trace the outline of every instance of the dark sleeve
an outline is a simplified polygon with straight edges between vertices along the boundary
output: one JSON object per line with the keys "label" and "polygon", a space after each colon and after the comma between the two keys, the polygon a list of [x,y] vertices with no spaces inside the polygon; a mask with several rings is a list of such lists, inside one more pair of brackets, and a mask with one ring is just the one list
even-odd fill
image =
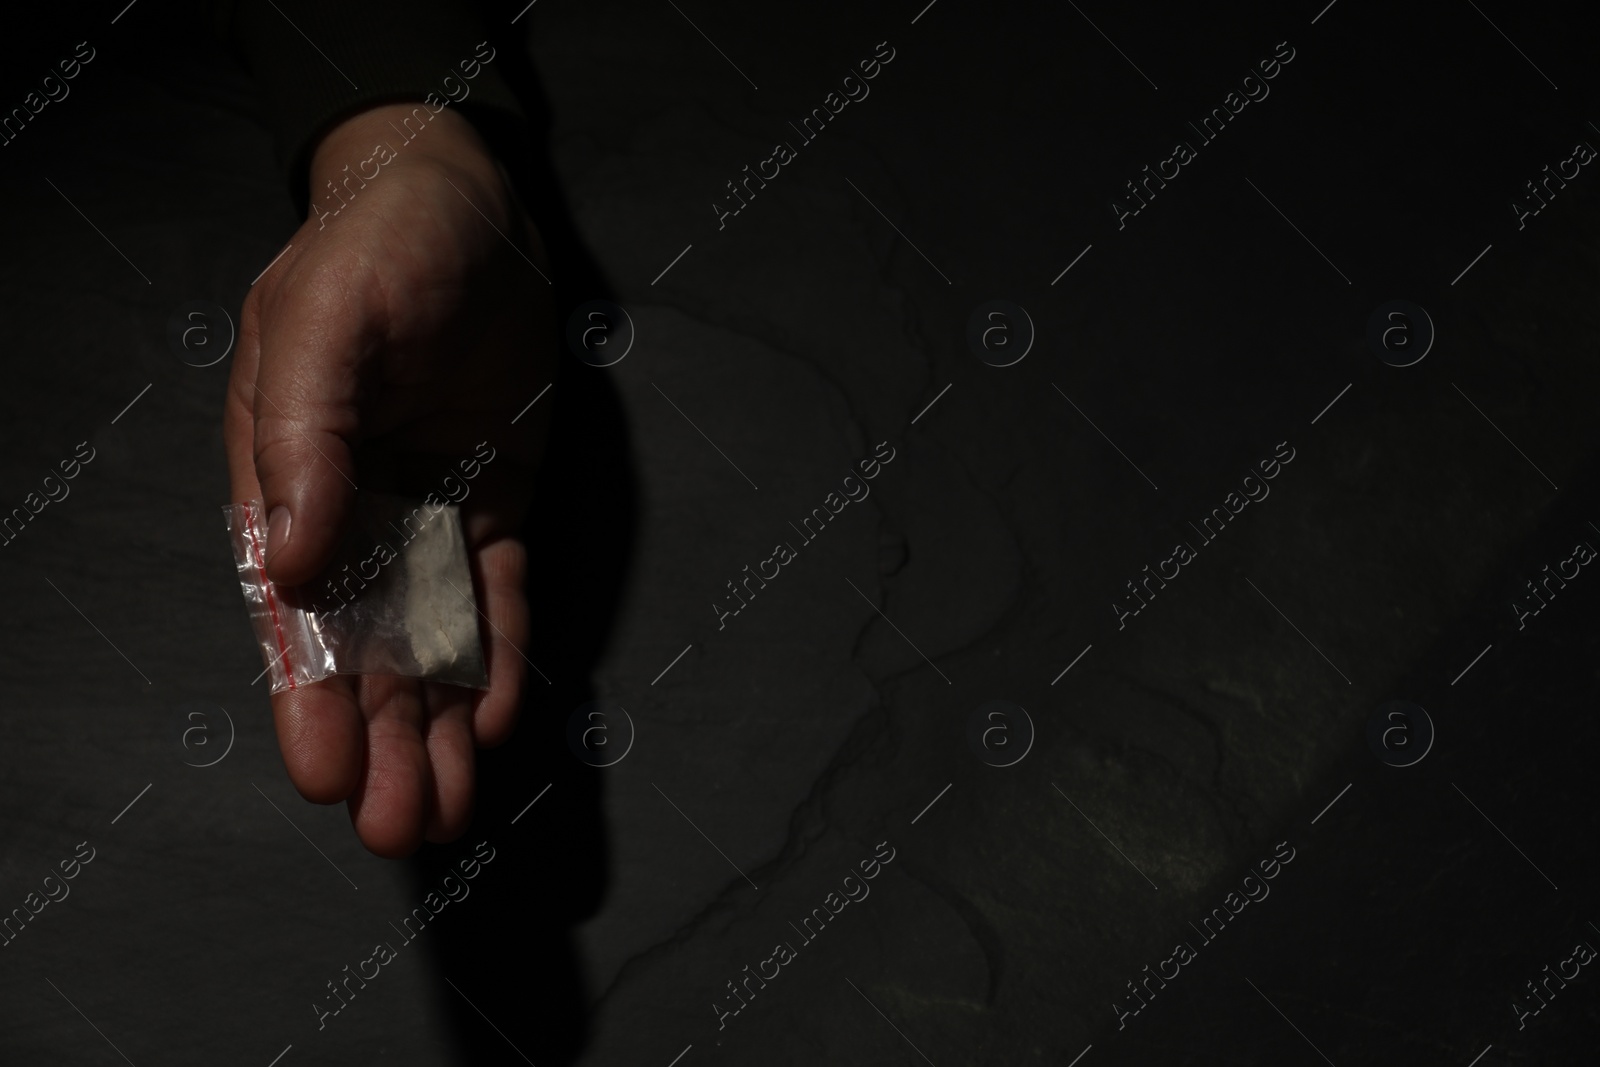
{"label": "dark sleeve", "polygon": [[309,205],[308,172],[310,158],[321,136],[352,113],[386,102],[421,101],[432,94],[471,121],[501,155],[517,155],[529,135],[522,106],[496,67],[497,52],[492,46],[479,9],[471,3],[407,0],[214,0],[207,5],[215,33],[233,50],[259,86],[262,111],[274,135],[279,163],[298,212],[304,216]]}

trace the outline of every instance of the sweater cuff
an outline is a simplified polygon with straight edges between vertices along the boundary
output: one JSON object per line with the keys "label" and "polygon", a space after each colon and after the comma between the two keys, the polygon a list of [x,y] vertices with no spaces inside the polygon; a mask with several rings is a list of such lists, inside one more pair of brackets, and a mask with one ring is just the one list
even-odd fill
{"label": "sweater cuff", "polygon": [[473,6],[409,0],[239,0],[218,10],[221,32],[259,85],[264,115],[274,135],[277,158],[298,214],[305,217],[309,202],[309,162],[322,136],[347,117],[378,104],[417,100],[458,109],[503,158],[519,155],[528,130],[522,106],[494,65],[496,53]]}

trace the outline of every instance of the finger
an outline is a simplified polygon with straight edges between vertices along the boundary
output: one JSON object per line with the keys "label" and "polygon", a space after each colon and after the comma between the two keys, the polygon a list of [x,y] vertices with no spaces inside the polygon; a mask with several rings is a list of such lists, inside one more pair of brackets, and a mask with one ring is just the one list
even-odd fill
{"label": "finger", "polygon": [[426,840],[441,843],[454,840],[464,832],[470,820],[473,808],[474,748],[471,726],[471,695],[469,691],[449,686],[434,684],[425,687],[424,695],[428,705],[428,725],[425,742],[432,769],[433,787],[425,829]]}
{"label": "finger", "polygon": [[429,756],[423,740],[424,716],[420,684],[415,680],[384,676],[361,676],[356,679],[357,696],[367,716],[364,774],[349,801],[352,822],[364,845],[375,854],[388,858],[401,858],[414,852],[421,844],[434,787]]}
{"label": "finger", "polygon": [[377,297],[320,264],[288,275],[261,307],[259,364],[253,391],[254,461],[268,523],[267,573],[277,583],[294,586],[309,581],[331,560],[356,490],[353,445],[359,430],[358,392],[361,357],[375,346],[380,313]]}
{"label": "finger", "polygon": [[527,685],[546,684],[528,656],[529,612],[525,590],[527,555],[524,545],[516,538],[504,537],[471,552],[475,597],[480,615],[480,632],[484,645],[489,688],[478,699],[472,718],[472,734],[478,746],[491,747],[504,743],[512,733]]}
{"label": "finger", "polygon": [[365,726],[349,678],[330,678],[318,683],[272,696],[275,727],[287,771],[298,792],[311,803],[334,804],[351,796],[359,783],[364,760]]}

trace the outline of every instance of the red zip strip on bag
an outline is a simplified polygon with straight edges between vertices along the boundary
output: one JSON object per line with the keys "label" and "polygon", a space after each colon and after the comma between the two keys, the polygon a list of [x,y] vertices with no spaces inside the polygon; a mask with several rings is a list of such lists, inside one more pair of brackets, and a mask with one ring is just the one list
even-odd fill
{"label": "red zip strip on bag", "polygon": [[280,652],[279,658],[283,659],[290,691],[296,688],[291,661],[288,656],[288,646],[283,636],[279,622],[273,587],[266,575],[255,533],[255,521],[251,505],[247,503],[244,506],[248,534],[251,546],[251,551],[266,598]]}

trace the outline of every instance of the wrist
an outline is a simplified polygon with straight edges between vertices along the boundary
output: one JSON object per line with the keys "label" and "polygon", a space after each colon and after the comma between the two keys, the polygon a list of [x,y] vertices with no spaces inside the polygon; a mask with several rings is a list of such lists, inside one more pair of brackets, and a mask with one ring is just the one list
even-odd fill
{"label": "wrist", "polygon": [[437,109],[419,100],[376,105],[346,118],[321,137],[309,161],[308,176],[312,202],[335,191],[348,195],[368,182],[381,181],[383,173],[420,166],[444,166],[473,180],[499,182],[503,173],[491,150],[470,121],[446,105]]}

